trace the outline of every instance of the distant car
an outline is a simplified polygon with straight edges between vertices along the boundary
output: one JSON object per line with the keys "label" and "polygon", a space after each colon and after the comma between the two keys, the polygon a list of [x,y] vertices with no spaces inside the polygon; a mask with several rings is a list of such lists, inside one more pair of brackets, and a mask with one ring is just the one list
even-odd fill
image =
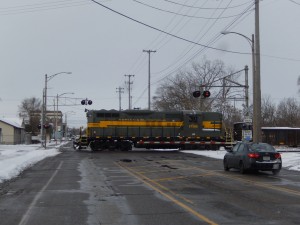
{"label": "distant car", "polygon": [[223,159],[224,170],[227,171],[232,168],[239,169],[241,173],[245,173],[247,171],[271,171],[274,175],[279,173],[281,169],[282,165],[282,161],[281,154],[277,152],[275,148],[269,144],[265,143],[242,142],[238,142],[232,149],[228,150]]}

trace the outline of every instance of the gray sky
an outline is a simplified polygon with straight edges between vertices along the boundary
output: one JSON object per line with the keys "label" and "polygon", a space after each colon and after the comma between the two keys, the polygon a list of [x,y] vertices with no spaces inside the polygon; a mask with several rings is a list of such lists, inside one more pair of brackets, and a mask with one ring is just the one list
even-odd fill
{"label": "gray sky", "polygon": [[[251,49],[245,38],[232,34],[224,36],[219,33],[226,29],[244,34],[249,37],[254,33],[254,15],[253,6],[254,0],[118,0],[99,1],[99,3],[133,19],[129,19],[89,0],[0,0],[0,27],[1,31],[0,42],[0,117],[16,117],[19,105],[24,98],[37,97],[41,99],[46,74],[51,75],[61,72],[72,72],[72,75],[60,74],[48,82],[48,109],[53,109],[53,96],[68,92],[74,92],[74,95],[67,94],[60,98],[60,105],[67,104],[71,106],[58,106],[63,113],[67,112],[69,125],[78,127],[85,124],[85,116],[84,109],[119,109],[119,101],[116,87],[123,87],[125,92],[122,96],[122,109],[128,109],[128,94],[125,84],[125,74],[133,74],[132,97],[132,107],[148,108],[148,55],[143,50],[157,50],[151,54],[151,91],[153,96],[161,79],[189,66],[205,57],[211,60],[220,59],[237,71],[243,69],[245,65],[249,65],[251,75]],[[261,71],[262,95],[269,95],[276,103],[285,98],[292,97],[299,98],[297,80],[300,73],[300,44],[300,0],[263,0],[260,4]],[[235,54],[209,49],[169,36],[140,23],[145,24],[199,44],[221,49],[250,54]],[[83,106],[79,103],[84,97],[93,100],[92,106]],[[252,75],[250,78],[250,97],[252,97]]]}

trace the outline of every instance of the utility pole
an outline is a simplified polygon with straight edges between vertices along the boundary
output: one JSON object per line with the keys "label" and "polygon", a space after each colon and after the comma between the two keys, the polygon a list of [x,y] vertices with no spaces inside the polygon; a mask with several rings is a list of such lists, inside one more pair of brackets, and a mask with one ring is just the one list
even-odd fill
{"label": "utility pole", "polygon": [[149,59],[148,66],[148,110],[151,110],[151,94],[150,85],[151,87],[150,78],[151,76],[149,75],[151,74],[150,71],[150,55],[151,53],[155,53],[157,51],[155,50],[143,50],[143,52],[147,52],[149,57],[147,58]]}
{"label": "utility pole", "polygon": [[131,84],[133,84],[133,82],[131,82],[131,77],[134,77],[134,75],[125,75],[123,76],[128,77],[128,83],[127,81],[128,86],[128,90],[129,96],[128,94],[129,104],[128,108],[130,111],[131,107]]}
{"label": "utility pole", "polygon": [[44,127],[45,123],[46,123],[47,109],[47,85],[48,79],[49,79],[47,74],[45,74],[45,86],[43,93],[43,105],[42,116],[41,133],[42,144],[44,144],[44,148],[46,149],[47,141],[47,132]]}
{"label": "utility pole", "polygon": [[123,90],[125,89],[121,87],[119,87],[115,89],[118,90],[115,92],[119,93],[119,110],[120,112],[122,108],[121,105],[121,94],[125,92]]}
{"label": "utility pole", "polygon": [[248,76],[248,69],[249,71],[247,64],[245,67],[245,97],[246,111],[246,115],[244,116],[249,117],[249,91]]}
{"label": "utility pole", "polygon": [[43,103],[41,119],[42,120],[41,129],[41,138],[42,146],[44,142],[44,147],[46,150],[47,135],[46,135],[47,133],[44,127],[46,121],[47,111],[47,82],[49,81],[56,76],[62,74],[72,74],[72,72],[60,72],[55,74],[54,74],[50,76],[49,77],[46,73],[45,76],[45,86],[43,90]]}
{"label": "utility pole", "polygon": [[44,138],[45,134],[43,134],[47,131],[44,130],[45,118],[46,113],[45,110],[46,110],[45,105],[45,88],[43,88],[43,101],[41,115],[41,124],[40,122],[41,128],[41,140],[42,148],[44,144],[44,140],[45,140]]}
{"label": "utility pole", "polygon": [[260,67],[260,49],[259,18],[259,1],[261,0],[255,0],[255,71],[254,76],[255,74],[253,85],[253,141],[256,142],[260,142],[262,141],[261,130],[261,88]]}

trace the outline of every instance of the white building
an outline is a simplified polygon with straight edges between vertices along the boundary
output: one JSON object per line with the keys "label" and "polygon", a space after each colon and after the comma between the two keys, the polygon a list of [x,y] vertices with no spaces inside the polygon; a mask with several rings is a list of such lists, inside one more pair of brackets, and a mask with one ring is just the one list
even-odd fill
{"label": "white building", "polygon": [[0,144],[24,144],[25,140],[25,133],[24,122],[22,119],[16,118],[0,118]]}

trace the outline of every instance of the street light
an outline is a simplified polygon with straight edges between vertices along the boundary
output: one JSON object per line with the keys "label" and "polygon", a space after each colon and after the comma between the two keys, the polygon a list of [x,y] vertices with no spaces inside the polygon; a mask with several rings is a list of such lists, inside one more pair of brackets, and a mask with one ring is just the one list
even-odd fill
{"label": "street light", "polygon": [[66,94],[75,94],[72,92],[67,92],[63,93],[59,95],[57,93],[56,100],[56,108],[55,123],[55,139],[58,139],[56,138],[58,130],[58,128],[57,130],[58,126],[58,101],[59,97],[60,97]]}
{"label": "street light", "polygon": [[260,63],[256,61],[260,59],[256,59],[255,48],[254,36],[252,33],[252,39],[251,39],[246,36],[242,34],[237,32],[224,31],[220,33],[224,35],[229,34],[236,34],[243,37],[247,40],[251,47],[252,55],[252,61],[253,81],[253,117],[252,121],[253,125],[253,142],[261,142],[261,96],[260,77],[260,73],[257,68],[257,64]]}
{"label": "street light", "polygon": [[60,74],[71,74],[71,72],[60,72],[55,74],[54,74],[50,76],[49,77],[46,73],[45,78],[45,86],[43,90],[43,103],[42,112],[42,116],[41,120],[42,120],[41,128],[41,132],[42,146],[44,141],[44,146],[46,149],[46,133],[44,129],[45,122],[47,109],[47,82],[49,81],[56,76]]}

